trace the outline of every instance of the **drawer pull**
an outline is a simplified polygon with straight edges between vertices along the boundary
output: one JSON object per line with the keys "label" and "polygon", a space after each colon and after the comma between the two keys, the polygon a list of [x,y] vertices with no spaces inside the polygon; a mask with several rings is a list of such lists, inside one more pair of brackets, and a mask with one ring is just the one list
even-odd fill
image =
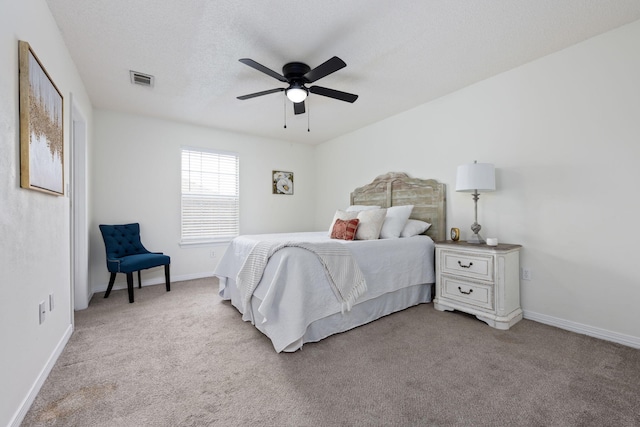
{"label": "drawer pull", "polygon": [[458,286],[458,289],[460,293],[467,295],[471,294],[473,291],[473,289],[468,289],[470,290],[466,292],[462,290],[460,286]]}
{"label": "drawer pull", "polygon": [[463,268],[470,268],[473,264],[473,262],[469,262],[469,264],[468,265],[464,265],[460,262],[462,261],[458,261],[459,266]]}

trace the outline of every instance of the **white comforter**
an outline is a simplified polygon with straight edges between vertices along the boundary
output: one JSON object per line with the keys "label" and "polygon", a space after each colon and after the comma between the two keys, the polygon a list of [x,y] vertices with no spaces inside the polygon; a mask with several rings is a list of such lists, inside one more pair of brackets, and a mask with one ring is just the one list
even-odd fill
{"label": "white comforter", "polygon": [[[272,340],[275,350],[279,352],[304,335],[306,328],[313,322],[342,311],[342,306],[335,296],[326,278],[324,269],[315,255],[304,249],[288,246],[276,252],[271,258],[260,282],[254,292],[254,303],[243,310],[235,284],[237,276],[245,260],[258,241],[268,240],[285,242],[289,241],[318,242],[330,240],[327,232],[315,232],[241,236],[233,240],[217,267],[214,274],[220,279],[219,296],[228,300],[243,314],[243,320],[263,319],[259,328]],[[368,241],[337,241],[346,245],[353,255],[365,278],[368,290],[358,298],[358,304],[390,292],[415,285],[435,282],[433,263],[433,241],[427,236],[422,235],[409,238],[383,239]],[[252,312],[256,307],[259,315]]]}
{"label": "white comforter", "polygon": [[287,247],[298,247],[309,251],[314,254],[324,267],[327,279],[338,300],[341,302],[343,309],[348,311],[360,295],[366,291],[366,282],[360,269],[347,246],[333,240],[324,242],[302,242],[298,241],[278,242],[266,240],[255,244],[237,276],[236,283],[242,298],[241,302],[243,312],[248,307],[255,288],[260,281],[269,260],[274,253]]}

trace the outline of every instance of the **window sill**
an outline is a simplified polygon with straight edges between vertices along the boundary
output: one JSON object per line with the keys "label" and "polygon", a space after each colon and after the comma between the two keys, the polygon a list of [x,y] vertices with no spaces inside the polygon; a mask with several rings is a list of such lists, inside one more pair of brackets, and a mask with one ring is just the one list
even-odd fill
{"label": "window sill", "polygon": [[192,241],[180,241],[179,244],[180,247],[190,248],[197,247],[204,247],[220,245],[227,244],[231,242],[234,238],[225,238],[223,239],[212,239]]}

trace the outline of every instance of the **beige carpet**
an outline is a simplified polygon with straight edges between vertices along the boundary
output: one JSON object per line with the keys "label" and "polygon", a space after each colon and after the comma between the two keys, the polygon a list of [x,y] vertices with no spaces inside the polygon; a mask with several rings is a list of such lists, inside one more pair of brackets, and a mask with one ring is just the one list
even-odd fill
{"label": "beige carpet", "polygon": [[474,318],[460,313],[436,312],[430,303],[414,307],[345,333],[309,345],[295,353],[275,353],[269,340],[248,323],[243,322],[235,308],[218,298],[215,278],[175,283],[168,294],[162,285],[136,289],[136,303],[128,304],[126,291],[116,291],[107,299],[95,294],[88,309],[76,313],[76,330],[25,419],[23,426],[335,426],[640,426],[640,351],[524,320],[508,331],[497,331]]}

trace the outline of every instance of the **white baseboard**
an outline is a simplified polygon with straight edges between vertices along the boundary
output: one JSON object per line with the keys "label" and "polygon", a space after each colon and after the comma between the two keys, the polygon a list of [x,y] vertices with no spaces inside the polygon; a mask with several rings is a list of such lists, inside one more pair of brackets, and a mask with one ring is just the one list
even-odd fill
{"label": "white baseboard", "polygon": [[[171,283],[189,280],[193,280],[203,278],[212,277],[214,276],[212,271],[209,272],[195,273],[177,276],[171,276]],[[143,287],[161,284],[165,283],[164,276],[150,279],[143,279]],[[92,292],[94,293],[107,291],[108,282],[104,282],[92,288]],[[127,285],[126,282],[115,282],[112,290],[120,290],[127,289]],[[134,285],[137,289],[137,275],[134,273]],[[124,273],[119,275],[125,277]]]}
{"label": "white baseboard", "polygon": [[73,325],[69,324],[67,329],[60,340],[56,347],[39,374],[36,380],[29,391],[9,425],[15,427],[19,427],[38,394],[42,386],[53,368],[55,364],[68,342],[73,332]]}
{"label": "white baseboard", "polygon": [[634,348],[640,349],[640,337],[636,337],[618,333],[562,319],[542,314],[524,310],[524,318],[566,330],[617,343]]}

